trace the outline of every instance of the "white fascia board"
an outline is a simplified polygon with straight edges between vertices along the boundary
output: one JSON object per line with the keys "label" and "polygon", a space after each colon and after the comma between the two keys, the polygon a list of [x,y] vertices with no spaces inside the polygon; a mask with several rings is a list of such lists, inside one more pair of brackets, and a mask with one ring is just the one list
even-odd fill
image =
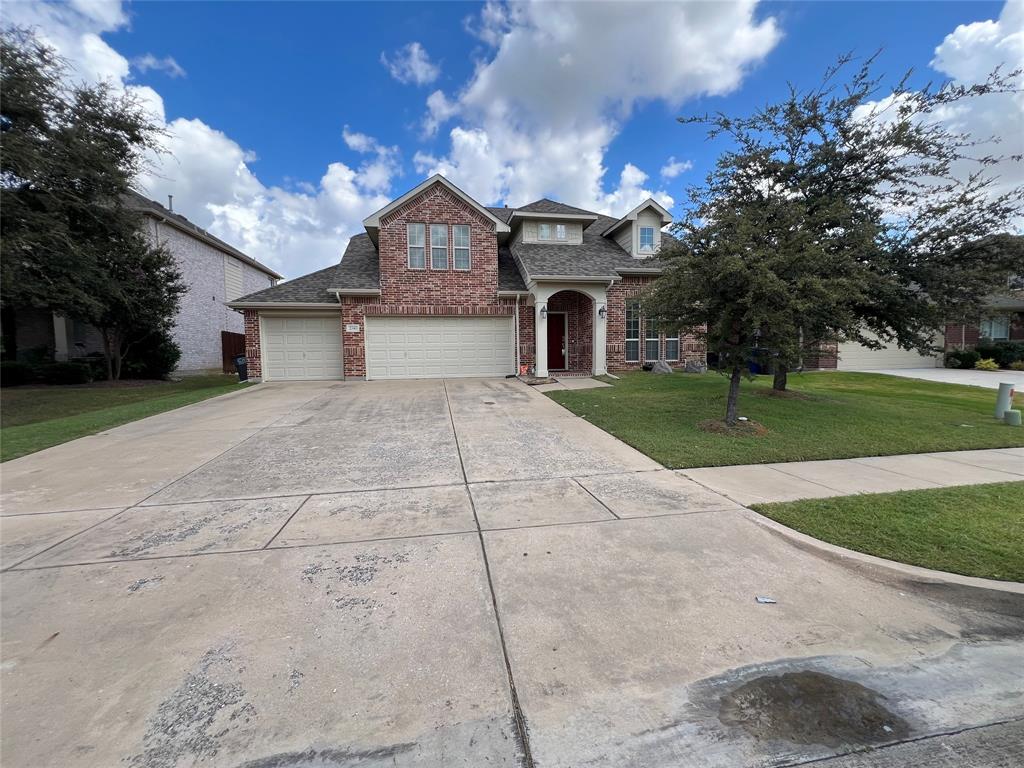
{"label": "white fascia board", "polygon": [[592,222],[597,220],[598,216],[594,214],[583,214],[547,213],[527,211],[519,211],[517,210],[512,213],[512,218],[546,219],[559,220],[584,220]]}
{"label": "white fascia board", "polygon": [[565,275],[531,275],[530,279],[531,283],[544,282],[568,282],[597,283],[607,283],[617,281],[620,277],[617,275],[593,276]]}
{"label": "white fascia board", "polygon": [[367,289],[345,288],[328,288],[327,291],[337,295],[350,296],[377,296],[381,295],[381,289]]}
{"label": "white fascia board", "polygon": [[499,290],[496,295],[499,297],[515,297],[527,295],[530,295],[530,291],[526,290],[518,291],[505,291]]}
{"label": "white fascia board", "polygon": [[309,302],[305,303],[295,302],[229,302],[226,304],[229,308],[236,309],[341,309],[341,305],[336,302]]}
{"label": "white fascia board", "polygon": [[486,218],[494,222],[497,233],[506,233],[510,231],[509,226],[440,174],[435,174],[414,188],[363,220],[363,225],[367,230],[378,229],[381,218],[409,201],[429,187],[436,183],[440,183]]}

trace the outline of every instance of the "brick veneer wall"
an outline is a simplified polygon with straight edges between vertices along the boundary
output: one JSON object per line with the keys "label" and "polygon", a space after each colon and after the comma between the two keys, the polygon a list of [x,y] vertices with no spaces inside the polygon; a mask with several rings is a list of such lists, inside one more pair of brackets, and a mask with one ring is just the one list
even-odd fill
{"label": "brick veneer wall", "polygon": [[[978,343],[980,339],[980,326],[976,324],[947,324],[944,329],[945,350],[947,351],[964,348],[973,349]],[[1015,341],[1024,340],[1024,313],[1016,313],[1011,316],[1009,339]]]}
{"label": "brick veneer wall", "polygon": [[566,369],[572,371],[591,371],[593,367],[593,321],[593,301],[589,296],[575,291],[562,291],[550,297],[547,303],[548,312],[562,312],[566,313],[566,336],[567,342]]}
{"label": "brick veneer wall", "polygon": [[820,342],[815,349],[813,348],[803,356],[803,365],[805,369],[814,370],[821,370],[836,369],[838,361],[838,343],[834,341]]}
{"label": "brick veneer wall", "polygon": [[[612,371],[617,370],[634,370],[640,368],[644,362],[655,362],[646,360],[645,323],[641,318],[639,361],[626,363],[625,358],[625,314],[626,302],[640,297],[643,291],[656,278],[646,276],[626,275],[609,289],[607,305],[607,368]],[[680,360],[670,363],[681,368],[687,361],[706,362],[706,344],[694,333],[680,334]],[[665,352],[665,335],[661,334],[659,340],[659,355],[663,356]]]}
{"label": "brick veneer wall", "polygon": [[262,372],[260,346],[259,315],[257,310],[249,309],[243,311],[244,318],[245,350],[247,361],[247,372],[249,377],[255,379],[261,378]]}

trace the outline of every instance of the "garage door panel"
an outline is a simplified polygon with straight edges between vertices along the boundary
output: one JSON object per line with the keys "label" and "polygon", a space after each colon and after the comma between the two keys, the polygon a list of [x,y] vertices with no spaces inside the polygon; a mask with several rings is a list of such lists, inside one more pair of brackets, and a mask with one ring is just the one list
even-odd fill
{"label": "garage door panel", "polygon": [[269,380],[308,380],[341,379],[343,375],[341,348],[341,316],[326,316],[305,318],[264,316],[262,320],[263,342],[264,377]]}
{"label": "garage door panel", "polygon": [[[857,343],[841,343],[838,348],[839,359],[837,365],[839,370],[858,370],[863,371],[893,369],[928,368],[938,366],[941,358],[935,355],[921,355],[914,350],[903,350],[891,343],[883,349],[874,350]],[[937,346],[942,346],[942,337],[940,336],[932,341]]]}
{"label": "garage door panel", "polygon": [[369,317],[366,322],[367,372],[370,379],[405,378],[429,378],[447,376],[503,376],[514,372],[514,338],[511,317],[488,317],[447,318],[427,317]]}

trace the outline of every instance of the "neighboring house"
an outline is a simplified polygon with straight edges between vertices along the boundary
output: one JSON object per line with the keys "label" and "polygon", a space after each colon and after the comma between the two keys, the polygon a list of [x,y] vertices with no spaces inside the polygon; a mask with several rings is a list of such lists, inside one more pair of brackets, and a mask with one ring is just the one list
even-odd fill
{"label": "neighboring house", "polygon": [[[178,372],[187,373],[222,369],[223,345],[240,354],[243,348],[244,323],[237,313],[228,309],[224,304],[243,295],[275,285],[282,276],[195,225],[186,218],[143,196],[133,193],[128,203],[141,212],[146,233],[169,250],[181,271],[187,290],[183,295],[172,335],[181,350]],[[102,352],[103,346],[99,332],[93,327],[47,311],[18,308],[15,313],[15,344],[19,357],[34,356],[65,360]]]}
{"label": "neighboring house", "polygon": [[364,220],[365,232],[352,237],[340,263],[227,303],[244,314],[249,373],[264,380],[365,378],[382,379],[512,375],[525,368],[543,376],[559,372],[590,374],[637,367],[660,358],[676,365],[706,358],[702,344],[692,337],[666,337],[653,322],[641,317],[637,296],[662,271],[655,257],[671,214],[653,200],[647,200],[618,220],[545,199],[517,208],[487,208],[437,174]]}
{"label": "neighboring house", "polygon": [[955,323],[947,324],[945,331],[945,347],[947,351],[958,349],[973,349],[981,339],[989,339],[993,341],[1024,341],[1024,276],[1015,276],[1010,278],[1005,291],[989,297],[984,311],[977,322]]}

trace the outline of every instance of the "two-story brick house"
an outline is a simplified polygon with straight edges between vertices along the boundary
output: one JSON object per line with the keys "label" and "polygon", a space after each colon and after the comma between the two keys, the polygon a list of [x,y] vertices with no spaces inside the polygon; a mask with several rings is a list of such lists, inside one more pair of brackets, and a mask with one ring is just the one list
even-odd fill
{"label": "two-story brick house", "polygon": [[364,378],[387,379],[512,375],[526,368],[541,376],[559,372],[600,374],[663,358],[671,364],[704,359],[704,349],[695,338],[667,336],[641,316],[636,296],[661,270],[655,257],[670,213],[649,199],[618,220],[545,199],[517,208],[485,208],[442,176],[433,176],[364,220],[365,233],[352,237],[340,263],[230,302],[229,306],[244,313],[250,375],[266,380]]}

